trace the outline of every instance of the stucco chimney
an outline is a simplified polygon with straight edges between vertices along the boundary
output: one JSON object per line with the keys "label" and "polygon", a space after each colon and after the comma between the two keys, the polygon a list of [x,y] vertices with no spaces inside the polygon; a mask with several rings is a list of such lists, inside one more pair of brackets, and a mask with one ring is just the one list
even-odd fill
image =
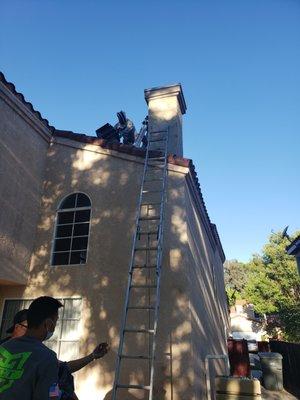
{"label": "stucco chimney", "polygon": [[182,129],[182,116],[186,111],[186,105],[181,85],[179,83],[174,85],[154,88],[145,90],[145,98],[148,105],[148,121],[149,131],[157,131],[169,128],[169,154],[175,154],[178,156],[183,156]]}

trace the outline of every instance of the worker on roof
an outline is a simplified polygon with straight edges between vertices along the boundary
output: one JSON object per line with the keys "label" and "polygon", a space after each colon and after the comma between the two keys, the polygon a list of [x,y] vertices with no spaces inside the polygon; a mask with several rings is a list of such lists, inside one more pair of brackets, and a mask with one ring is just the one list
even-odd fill
{"label": "worker on roof", "polygon": [[136,131],[135,127],[132,121],[127,118],[125,112],[121,111],[117,113],[118,121],[119,121],[114,127],[118,133],[121,139],[122,137],[123,139],[123,144],[134,144],[135,139]]}

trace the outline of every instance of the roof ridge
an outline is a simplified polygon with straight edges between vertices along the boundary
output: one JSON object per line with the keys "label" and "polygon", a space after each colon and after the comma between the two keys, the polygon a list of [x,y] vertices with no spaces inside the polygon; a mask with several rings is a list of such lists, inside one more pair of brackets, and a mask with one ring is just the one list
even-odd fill
{"label": "roof ridge", "polygon": [[52,133],[55,129],[54,126],[50,125],[48,120],[42,117],[41,113],[37,110],[35,110],[32,104],[26,100],[23,94],[17,91],[14,84],[6,80],[4,73],[0,71],[0,82],[2,82],[10,92],[16,96],[27,108],[30,111],[51,131]]}

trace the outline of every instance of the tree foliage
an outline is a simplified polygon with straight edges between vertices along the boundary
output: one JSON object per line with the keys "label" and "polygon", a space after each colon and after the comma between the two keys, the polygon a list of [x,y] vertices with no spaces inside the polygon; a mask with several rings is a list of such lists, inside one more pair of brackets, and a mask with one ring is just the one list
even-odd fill
{"label": "tree foliage", "polygon": [[279,317],[284,329],[284,338],[288,341],[300,343],[300,302],[292,305],[282,306],[279,311]]}
{"label": "tree foliage", "polygon": [[[300,315],[300,280],[297,269],[295,258],[286,254],[286,248],[290,243],[287,238],[282,238],[281,232],[271,234],[268,242],[264,247],[261,255],[254,255],[248,265],[249,271],[248,279],[243,292],[243,296],[250,302],[254,304],[255,311],[261,314],[267,313],[278,313],[283,326],[284,337],[289,340],[299,340],[300,333],[299,330],[299,323],[296,317]],[[299,233],[294,235],[295,238]]]}
{"label": "tree foliage", "polygon": [[241,299],[243,291],[247,281],[249,273],[247,265],[234,259],[235,260],[227,260],[224,265],[224,274],[226,290],[229,305],[234,305],[236,299]]}
{"label": "tree foliage", "polygon": [[[236,299],[244,299],[253,304],[256,312],[260,314],[277,314],[279,323],[285,340],[300,342],[300,278],[297,269],[295,258],[287,254],[286,248],[290,243],[287,238],[283,238],[281,232],[271,234],[268,241],[260,254],[254,254],[249,263],[245,264],[235,260],[227,261],[224,266],[225,280],[227,296],[230,305],[234,304]],[[299,235],[298,231],[292,237],[292,239]]]}

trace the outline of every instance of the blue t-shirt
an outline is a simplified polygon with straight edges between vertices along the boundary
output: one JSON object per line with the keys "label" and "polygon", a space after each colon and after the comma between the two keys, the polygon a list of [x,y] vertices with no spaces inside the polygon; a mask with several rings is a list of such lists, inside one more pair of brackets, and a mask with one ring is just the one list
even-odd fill
{"label": "blue t-shirt", "polygon": [[60,398],[60,392],[57,385],[58,381],[58,361],[55,353],[44,345],[43,343],[35,338],[27,336],[25,336],[9,340],[0,346],[0,400],[56,400]]}

